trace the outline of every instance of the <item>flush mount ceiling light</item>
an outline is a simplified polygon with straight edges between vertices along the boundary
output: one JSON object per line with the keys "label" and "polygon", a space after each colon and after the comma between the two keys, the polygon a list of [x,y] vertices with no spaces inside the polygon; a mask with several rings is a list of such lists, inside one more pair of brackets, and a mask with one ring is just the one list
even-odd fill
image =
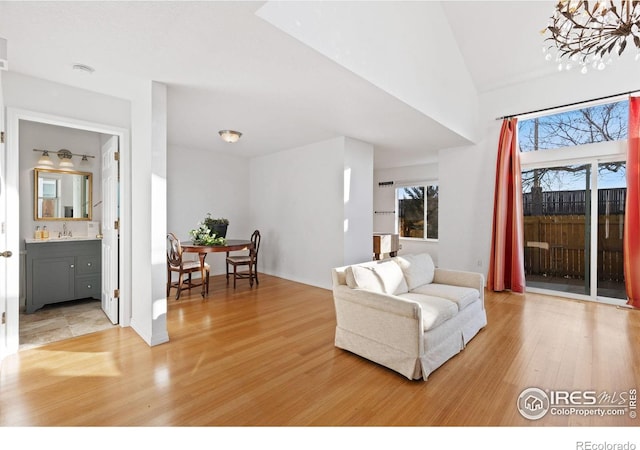
{"label": "flush mount ceiling light", "polygon": [[234,143],[238,141],[242,135],[240,132],[231,130],[222,130],[218,132],[220,133],[219,134],[224,141],[230,143]]}
{"label": "flush mount ceiling light", "polygon": [[558,65],[559,70],[569,70],[573,65],[581,66],[581,72],[586,73],[590,67],[595,69],[602,70],[612,61],[611,55],[621,55],[630,40],[637,49],[636,60],[640,59],[640,2],[624,0],[619,1],[609,0],[590,2],[582,0],[560,0],[556,7],[555,11],[543,33],[548,32],[552,35],[545,40],[553,43],[542,50],[546,53],[545,58],[549,61],[554,60]]}

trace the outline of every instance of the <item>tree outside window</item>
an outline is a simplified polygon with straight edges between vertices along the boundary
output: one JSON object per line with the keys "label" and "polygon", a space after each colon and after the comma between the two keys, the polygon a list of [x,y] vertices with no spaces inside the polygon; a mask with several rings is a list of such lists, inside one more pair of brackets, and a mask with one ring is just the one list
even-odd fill
{"label": "tree outside window", "polygon": [[438,185],[421,185],[397,188],[396,192],[398,203],[398,229],[401,237],[409,238],[430,239],[438,239]]}
{"label": "tree outside window", "polygon": [[[628,100],[594,106],[521,121],[518,124],[518,144],[521,152],[540,151],[578,146],[588,144],[626,139],[628,131]],[[521,172],[523,192],[529,192],[535,197],[543,190],[554,190],[576,188],[574,184],[582,181],[581,167],[567,165],[562,167],[538,168]],[[599,174],[605,175],[604,182],[613,177],[624,176],[625,164],[618,161],[599,165]]]}

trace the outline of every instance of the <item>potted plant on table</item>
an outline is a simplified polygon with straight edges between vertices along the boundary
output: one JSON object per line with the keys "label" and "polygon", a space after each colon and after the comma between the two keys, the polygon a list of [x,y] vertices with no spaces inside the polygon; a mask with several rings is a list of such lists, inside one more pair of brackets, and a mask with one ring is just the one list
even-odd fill
{"label": "potted plant on table", "polygon": [[[228,219],[213,219],[210,213],[208,213],[204,220],[198,223],[198,228],[188,231],[194,245],[222,245],[226,243],[226,228],[228,225]],[[224,230],[221,231],[220,225],[224,225]]]}
{"label": "potted plant on table", "polygon": [[212,218],[211,213],[207,213],[207,214],[203,222],[212,232],[216,233],[216,235],[221,237],[226,238],[227,229],[229,224],[229,220],[225,218]]}

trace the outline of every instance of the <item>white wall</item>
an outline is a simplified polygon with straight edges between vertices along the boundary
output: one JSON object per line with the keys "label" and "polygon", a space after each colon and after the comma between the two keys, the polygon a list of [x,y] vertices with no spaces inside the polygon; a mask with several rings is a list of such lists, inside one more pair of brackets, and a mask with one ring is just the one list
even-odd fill
{"label": "white wall", "polygon": [[131,248],[131,264],[130,273],[124,274],[131,277],[131,293],[132,297],[131,326],[149,345],[157,345],[169,340],[166,324],[167,303],[166,294],[166,151],[167,90],[165,85],[151,81],[143,82],[132,101],[132,149],[130,157],[130,172],[124,174],[125,178],[130,177],[131,189],[129,218],[131,217],[130,225],[131,243],[124,243],[124,248]]}
{"label": "white wall", "polygon": [[[167,164],[169,169],[167,173],[167,232],[173,232],[180,239],[184,241],[190,240],[188,232],[197,227],[198,222],[202,221],[208,212],[215,218],[224,217],[230,221],[227,233],[227,239],[248,239],[257,225],[251,218],[249,196],[249,163],[248,159],[210,151],[197,150],[178,146],[168,145]],[[224,254],[208,254],[206,261],[210,264],[212,274],[221,274],[225,272]]]}
{"label": "white wall", "polygon": [[[395,192],[398,183],[409,182],[438,181],[438,163],[383,169],[379,169],[374,172],[373,194],[374,202],[374,212],[373,223],[375,232],[388,233],[397,233],[397,226],[395,218],[396,203]],[[432,257],[435,263],[439,265],[439,242],[404,239],[400,239],[401,248],[398,254],[406,254],[428,252]],[[441,222],[442,210],[439,210],[439,236],[442,237]],[[392,181],[396,184],[380,186],[379,182]],[[440,189],[438,197],[442,198],[442,193]]]}
{"label": "white wall", "polygon": [[387,2],[313,2],[266,2],[256,14],[354,73],[409,105],[471,142],[477,138],[478,95],[440,2],[430,1]]}
{"label": "white wall", "polygon": [[[358,215],[371,215],[371,201],[359,185],[366,184],[366,189],[370,190],[372,176],[360,171],[369,164],[365,161],[368,150],[362,145],[341,137],[252,159],[250,163],[250,194],[251,216],[262,234],[260,257],[261,271],[277,276],[320,287],[331,288],[330,268],[344,264],[346,253],[351,258],[358,254],[371,258],[371,225],[352,215],[360,208]],[[353,219],[348,233],[364,233],[368,238],[361,249],[350,248],[345,251],[345,236],[344,169],[349,164],[354,168],[351,174],[350,190],[355,195],[349,200],[355,202],[346,209]]]}
{"label": "white wall", "polygon": [[4,73],[2,78],[6,107],[10,107],[33,111],[64,117],[129,129],[131,124],[130,102],[122,99],[80,89],[9,71]]}
{"label": "white wall", "polygon": [[352,264],[372,259],[372,244],[373,224],[372,220],[373,200],[373,193],[371,187],[373,179],[373,145],[350,138],[344,138],[344,178],[343,191],[344,213],[343,219],[344,229],[344,256],[341,264]]}
{"label": "white wall", "polygon": [[486,137],[478,145],[454,149],[441,150],[439,164],[439,265],[442,267],[479,272],[486,274],[487,270],[491,233],[498,135],[500,128],[499,123],[491,122],[486,130]]}

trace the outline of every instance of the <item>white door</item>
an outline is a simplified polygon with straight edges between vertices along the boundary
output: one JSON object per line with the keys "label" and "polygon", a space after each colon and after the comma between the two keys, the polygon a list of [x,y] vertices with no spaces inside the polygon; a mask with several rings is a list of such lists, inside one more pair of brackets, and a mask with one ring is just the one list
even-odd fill
{"label": "white door", "polygon": [[119,322],[119,269],[118,265],[119,257],[119,211],[118,185],[119,181],[118,144],[118,136],[113,136],[102,146],[102,205],[103,209],[102,226],[102,308],[114,325]]}

